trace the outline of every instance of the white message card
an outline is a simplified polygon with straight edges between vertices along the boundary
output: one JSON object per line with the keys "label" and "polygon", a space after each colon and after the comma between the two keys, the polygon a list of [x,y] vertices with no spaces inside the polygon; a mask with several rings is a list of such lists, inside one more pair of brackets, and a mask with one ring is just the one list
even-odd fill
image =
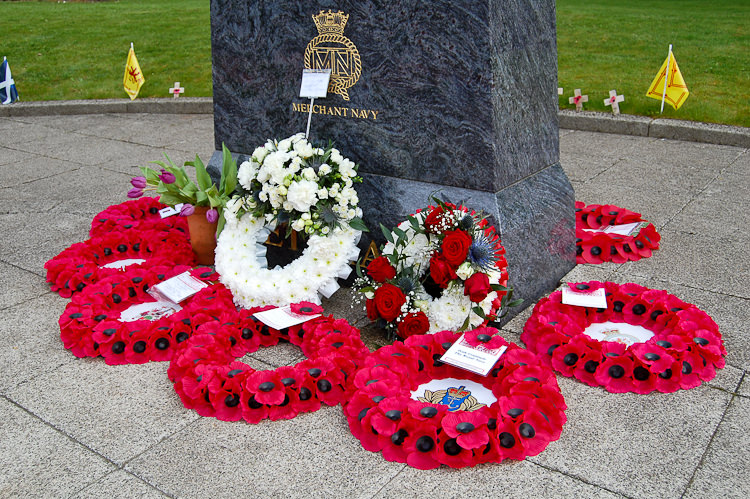
{"label": "white message card", "polygon": [[304,69],[303,71],[300,92],[300,98],[326,98],[331,74],[331,69]]}
{"label": "white message card", "polygon": [[162,282],[154,286],[158,293],[175,303],[178,303],[192,296],[208,285],[189,274],[189,270],[183,273]]}
{"label": "white message card", "polygon": [[255,313],[254,317],[273,329],[280,330],[303,323],[320,316],[322,314],[315,314],[307,315],[297,314],[291,311],[291,305],[268,310],[261,312]]}
{"label": "white message card", "polygon": [[182,203],[173,206],[168,206],[159,210],[160,217],[163,219],[180,213],[183,205]]}
{"label": "white message card", "polygon": [[470,371],[483,376],[486,376],[506,349],[508,347],[504,346],[494,349],[487,349],[483,345],[473,346],[468,343],[465,339],[465,335],[462,335],[445,353],[440,360],[445,363]]}
{"label": "white message card", "polygon": [[598,308],[607,308],[607,302],[604,288],[600,288],[592,291],[588,290],[572,290],[567,284],[562,287],[562,303],[568,305]]}

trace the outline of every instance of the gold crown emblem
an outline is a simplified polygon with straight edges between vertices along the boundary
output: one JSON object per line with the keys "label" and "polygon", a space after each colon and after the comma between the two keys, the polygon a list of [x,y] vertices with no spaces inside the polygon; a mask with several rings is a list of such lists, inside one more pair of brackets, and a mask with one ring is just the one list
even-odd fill
{"label": "gold crown emblem", "polygon": [[463,385],[458,388],[452,387],[448,389],[448,393],[450,397],[458,399],[461,399],[466,397],[470,395],[471,392],[469,390],[465,390]]}
{"label": "gold crown emblem", "polygon": [[312,16],[320,35],[332,33],[339,34],[343,34],[345,26],[348,20],[349,16],[341,11],[334,13],[330,10],[327,12],[321,10],[318,15],[314,15]]}

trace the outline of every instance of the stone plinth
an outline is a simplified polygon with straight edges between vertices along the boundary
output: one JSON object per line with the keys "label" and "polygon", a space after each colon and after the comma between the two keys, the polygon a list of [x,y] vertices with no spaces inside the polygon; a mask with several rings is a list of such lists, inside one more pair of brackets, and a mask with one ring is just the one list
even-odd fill
{"label": "stone plinth", "polygon": [[[224,141],[233,152],[250,153],[269,138],[282,138],[305,129],[309,100],[298,98],[302,68],[335,64],[336,88],[313,105],[311,140],[334,141],[344,155],[359,163],[364,182],[358,191],[367,224],[375,230],[381,222],[391,227],[416,209],[427,205],[431,193],[491,214],[501,232],[516,293],[530,304],[551,288],[574,266],[574,198],[572,188],[559,164],[555,14],[553,0],[520,1],[476,0],[375,2],[371,1],[273,1],[211,0],[215,135],[217,151]],[[320,32],[312,16],[330,9],[333,15],[319,19]],[[335,15],[339,10],[349,16],[341,31],[342,17]]]}

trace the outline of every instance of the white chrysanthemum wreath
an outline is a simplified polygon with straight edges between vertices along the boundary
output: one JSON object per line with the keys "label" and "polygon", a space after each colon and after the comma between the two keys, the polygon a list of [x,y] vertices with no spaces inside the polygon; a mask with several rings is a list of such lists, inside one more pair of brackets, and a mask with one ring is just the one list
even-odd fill
{"label": "white chrysanthemum wreath", "polygon": [[[270,141],[255,150],[251,158],[240,165],[238,177],[242,193],[234,197],[225,208],[226,224],[218,240],[216,252],[216,269],[225,285],[232,291],[236,304],[247,308],[268,304],[281,306],[301,301],[320,302],[320,296],[329,297],[339,289],[337,278],[347,278],[351,272],[350,262],[357,259],[359,252],[357,244],[364,226],[353,184],[361,181],[356,172],[356,165],[331,146],[324,148],[314,148],[301,133],[280,141]],[[289,231],[296,230],[309,236],[307,247],[299,257],[284,267],[268,268],[264,243],[279,223],[288,223]]]}

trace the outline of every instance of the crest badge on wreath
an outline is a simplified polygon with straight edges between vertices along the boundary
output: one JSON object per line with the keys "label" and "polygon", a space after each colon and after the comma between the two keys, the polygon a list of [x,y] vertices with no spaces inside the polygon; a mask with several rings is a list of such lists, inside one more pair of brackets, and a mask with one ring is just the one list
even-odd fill
{"label": "crest badge on wreath", "polygon": [[344,100],[349,100],[348,89],[356,83],[361,75],[361,61],[356,45],[343,35],[349,16],[340,11],[335,13],[330,10],[326,12],[322,10],[318,14],[312,16],[319,34],[308,43],[304,56],[304,68],[309,69],[331,69],[331,76],[328,91],[341,95]]}

